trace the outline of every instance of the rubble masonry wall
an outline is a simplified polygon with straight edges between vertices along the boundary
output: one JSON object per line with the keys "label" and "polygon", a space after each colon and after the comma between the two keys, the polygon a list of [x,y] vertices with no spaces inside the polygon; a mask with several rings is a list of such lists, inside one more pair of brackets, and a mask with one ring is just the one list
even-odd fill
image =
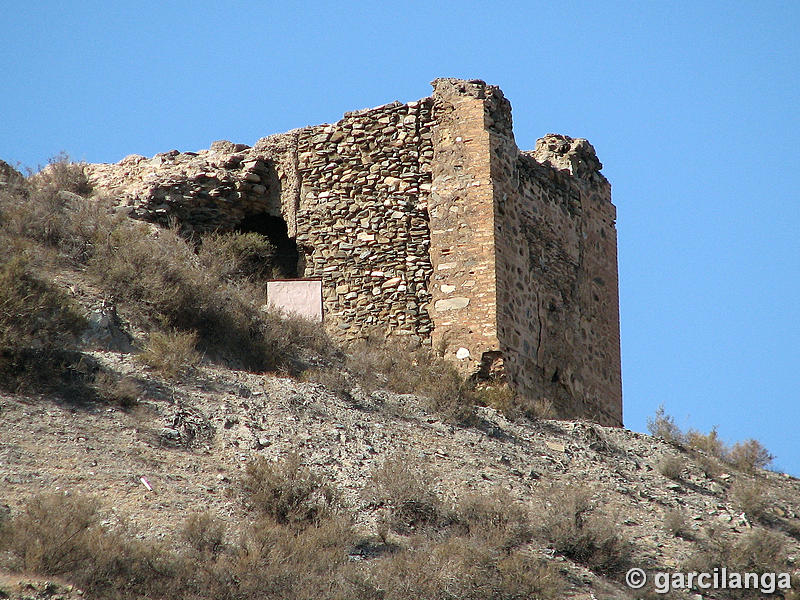
{"label": "rubble masonry wall", "polygon": [[588,418],[610,426],[622,424],[615,210],[610,200],[610,186],[599,171],[601,167],[589,142],[551,134],[540,140],[534,152],[521,152],[514,141],[510,105],[498,88],[476,80],[437,79],[431,98],[348,113],[338,123],[303,128],[261,139],[253,147],[216,141],[209,150],[193,153],[168,152],[149,159],[132,155],[116,165],[89,165],[86,169],[95,188],[115,194],[134,216],[167,225],[173,219],[188,231],[235,230],[250,216],[264,214],[281,217],[300,252],[298,276],[321,278],[326,326],[335,337],[352,341],[374,328],[433,345],[467,374],[501,367],[517,392],[528,398],[550,400],[561,416]]}

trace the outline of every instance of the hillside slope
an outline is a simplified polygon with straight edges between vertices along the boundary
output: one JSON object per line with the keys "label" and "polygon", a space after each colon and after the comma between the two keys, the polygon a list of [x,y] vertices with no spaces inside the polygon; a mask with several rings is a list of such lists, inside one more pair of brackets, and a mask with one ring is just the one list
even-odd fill
{"label": "hillside slope", "polygon": [[[378,347],[335,349],[313,325],[283,320],[259,310],[258,282],[211,259],[209,247],[221,253],[234,244],[265,250],[255,240],[207,238],[198,249],[172,231],[134,225],[82,188],[14,180],[14,190],[0,190],[0,239],[10,251],[0,260],[3,293],[0,344],[0,598],[339,598],[343,599],[572,598],[576,599],[656,597],[655,572],[732,570],[793,573],[800,548],[800,481],[786,475],[751,467],[762,460],[723,462],[714,435],[687,438],[659,417],[666,439],[588,423],[537,418],[535,407],[515,407],[501,384],[477,389],[454,379],[433,354],[391,342]],[[678,598],[760,597],[759,591],[707,590],[695,587],[671,593]],[[625,586],[625,572],[634,566],[647,570],[652,580],[639,592]]]}

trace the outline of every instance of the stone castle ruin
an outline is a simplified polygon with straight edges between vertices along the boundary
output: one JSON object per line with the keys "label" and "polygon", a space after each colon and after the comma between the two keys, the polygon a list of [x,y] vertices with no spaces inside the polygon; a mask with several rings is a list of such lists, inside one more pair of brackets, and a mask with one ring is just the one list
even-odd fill
{"label": "stone castle ruin", "polygon": [[477,80],[436,79],[431,98],[348,113],[338,123],[307,127],[263,138],[252,147],[219,141],[199,153],[171,151],[150,159],[132,155],[113,165],[88,165],[87,172],[95,189],[109,191],[128,204],[134,217],[165,225],[176,220],[186,232],[253,231],[268,236],[278,249],[284,278],[320,279],[325,327],[336,337],[351,341],[376,328],[443,349],[465,374],[503,373],[516,392],[530,399],[549,399],[561,416],[587,418],[606,425],[622,426],[621,381],[615,215],[608,184],[592,146],[585,140],[550,134],[539,140],[533,152],[519,151],[512,132],[511,106],[498,88]]}

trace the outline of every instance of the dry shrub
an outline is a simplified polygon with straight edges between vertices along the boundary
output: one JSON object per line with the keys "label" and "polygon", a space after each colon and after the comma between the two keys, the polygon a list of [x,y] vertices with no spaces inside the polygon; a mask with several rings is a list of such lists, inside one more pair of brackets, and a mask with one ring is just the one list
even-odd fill
{"label": "dry shrub", "polygon": [[338,503],[334,489],[301,464],[300,456],[292,453],[279,463],[272,463],[261,457],[248,463],[242,483],[242,489],[246,504],[262,515],[279,524],[294,524],[303,525],[319,523],[330,515]]}
{"label": "dry shrub", "polygon": [[84,196],[88,195],[92,190],[85,173],[85,163],[72,161],[67,153],[62,152],[49,160],[48,165],[29,178],[29,183],[35,191],[56,193],[60,191],[66,191]]}
{"label": "dry shrub", "polygon": [[556,417],[556,411],[552,400],[545,398],[537,398],[529,400],[519,399],[522,412],[529,418],[534,419],[552,419]]}
{"label": "dry shrub", "polygon": [[343,399],[348,400],[352,400],[352,395],[351,393],[353,386],[348,376],[341,368],[329,367],[323,368],[310,369],[303,372],[301,380],[317,383],[322,385],[328,390]]}
{"label": "dry shrub", "polygon": [[554,418],[555,414],[553,403],[548,399],[544,398],[528,399],[521,397],[514,392],[507,383],[492,381],[488,383],[476,383],[474,388],[467,388],[466,395],[474,404],[481,406],[487,406],[501,412],[506,418],[514,420],[523,416],[533,420]]}
{"label": "dry shrub", "polygon": [[25,348],[0,349],[0,389],[15,393],[56,395],[68,401],[81,402],[97,400],[96,391],[92,384],[95,374],[99,368],[95,359],[77,351],[48,348],[39,349]]}
{"label": "dry shrub", "polygon": [[9,561],[6,568],[46,576],[63,576],[90,592],[93,597],[129,598],[148,597],[167,597],[175,591],[175,559],[167,555],[159,546],[127,537],[124,530],[113,534],[101,525],[97,502],[86,497],[48,494],[33,497],[26,503],[24,511],[7,524],[0,539],[0,551],[5,551]]}
{"label": "dry shrub", "polygon": [[0,348],[21,347],[33,346],[39,348],[64,344],[68,339],[77,334],[86,326],[86,322],[72,300],[60,289],[36,275],[28,260],[19,255],[0,255]]}
{"label": "dry shrub", "polygon": [[692,530],[685,509],[674,509],[666,512],[664,518],[664,527],[671,535],[689,540],[693,539]]}
{"label": "dry shrub", "polygon": [[216,273],[222,278],[229,281],[234,281],[245,278],[258,282],[262,282],[277,275],[276,258],[276,248],[267,237],[254,232],[246,233],[229,232],[227,233],[212,233],[202,237],[198,255],[200,263],[204,268]]}
{"label": "dry shrub", "polygon": [[[716,569],[726,568],[728,572],[760,574],[790,572],[784,540],[779,534],[768,530],[754,529],[734,539],[712,529],[707,532],[707,538],[702,542],[700,547],[688,560],[682,571],[712,572]],[[761,598],[760,590],[747,590],[727,589],[726,593],[733,598]]]}
{"label": "dry shrub", "polygon": [[181,532],[187,547],[170,549],[135,539],[134,533],[123,528],[113,534],[102,526],[96,502],[85,498],[55,495],[33,498],[23,514],[0,524],[0,559],[11,559],[0,567],[48,577],[60,576],[86,590],[87,596],[122,600],[184,598],[224,600],[290,599],[349,600],[472,599],[518,600],[559,598],[564,583],[555,569],[523,548],[497,547],[495,535],[482,535],[519,518],[493,503],[503,499],[493,499],[487,504],[471,503],[461,511],[474,527],[470,532],[436,540],[414,537],[419,546],[413,550],[399,548],[359,564],[349,560],[357,542],[350,520],[330,510],[313,518],[280,523],[275,512],[263,512],[234,542],[222,523],[206,513],[190,516]]}
{"label": "dry shrub", "polygon": [[472,395],[475,404],[492,408],[502,413],[508,418],[512,419],[520,416],[519,404],[515,392],[506,384],[492,383],[477,384]]}
{"label": "dry shrub", "polygon": [[505,492],[497,490],[491,496],[470,494],[459,501],[454,511],[453,518],[456,524],[455,529],[466,535],[483,539],[489,544],[506,552],[530,541],[533,535],[528,511]]}
{"label": "dry shrub", "polygon": [[260,520],[248,529],[237,547],[221,559],[211,571],[211,576],[204,586],[207,590],[205,597],[213,598],[260,599],[264,598],[287,599],[331,599],[356,598],[350,591],[352,587],[345,576],[349,572],[348,553],[353,545],[353,535],[349,522],[340,518],[329,518],[302,528],[278,524],[271,520]]}
{"label": "dry shrub", "polygon": [[170,379],[175,379],[190,373],[197,367],[201,360],[201,355],[196,351],[197,335],[193,332],[184,332],[174,330],[165,332],[154,331],[150,335],[144,351],[136,356],[137,360],[150,367],[164,377]]}
{"label": "dry shrub", "polygon": [[451,520],[432,488],[432,479],[426,468],[410,457],[399,455],[385,460],[381,466],[375,469],[372,475],[373,491],[372,501],[388,506],[390,510],[388,525],[393,531],[403,534],[419,531],[434,530],[450,524]]}
{"label": "dry shrub", "polygon": [[659,473],[668,478],[676,481],[680,480],[686,464],[682,457],[674,455],[666,455],[658,462],[657,467]]}
{"label": "dry shrub", "polygon": [[11,552],[15,560],[14,566],[18,569],[46,574],[58,575],[72,572],[77,567],[91,558],[91,549],[99,529],[98,506],[96,501],[80,497],[69,497],[62,494],[51,494],[33,497],[26,505],[24,512],[11,521],[4,532],[2,547]]}
{"label": "dry shrub", "polygon": [[28,238],[47,245],[56,246],[71,237],[70,222],[64,218],[65,211],[72,201],[88,194],[91,190],[84,172],[84,164],[71,162],[67,155],[62,154],[50,160],[47,167],[28,179],[26,189],[4,195],[0,200],[0,206],[4,230],[14,236]]}
{"label": "dry shrub", "polygon": [[[29,261],[51,268],[60,260],[80,265],[91,279],[128,312],[145,329],[161,327],[198,332],[198,347],[209,357],[226,362],[232,367],[260,371],[279,369],[293,370],[298,363],[298,355],[309,352],[326,355],[331,344],[321,327],[297,318],[283,319],[278,315],[259,311],[264,295],[250,280],[259,277],[260,261],[270,253],[268,240],[256,234],[232,234],[211,236],[200,260],[195,245],[182,238],[177,230],[166,230],[133,221],[115,212],[112,201],[98,198],[87,199],[80,195],[88,192],[82,166],[60,158],[32,179],[27,193],[3,191],[0,195],[0,243],[12,250],[7,256],[25,255]],[[215,247],[225,255],[211,257]]]}
{"label": "dry shrub", "polygon": [[599,573],[612,575],[624,571],[630,563],[632,554],[632,545],[619,534],[614,527],[617,520],[597,513],[593,499],[594,493],[587,488],[575,486],[552,485],[543,496],[538,535],[544,540],[558,553],[584,565]]}
{"label": "dry shrub", "polygon": [[225,546],[225,525],[207,511],[191,515],[183,526],[182,536],[192,550],[202,556],[208,556],[215,557],[221,553]]}
{"label": "dry shrub", "polygon": [[707,476],[714,478],[720,473],[719,465],[706,457],[719,460],[729,464],[743,471],[750,472],[768,467],[775,457],[756,439],[749,439],[743,442],[739,442],[730,447],[720,438],[716,427],[713,427],[709,433],[705,434],[695,429],[690,429],[685,435],[675,423],[674,418],[665,414],[663,406],[658,409],[654,418],[648,418],[647,425],[648,431],[653,435],[661,438],[675,445],[688,445],[691,449],[704,453],[705,457],[701,454],[697,457]]}
{"label": "dry shrub", "polygon": [[764,489],[763,485],[758,482],[744,479],[737,479],[731,486],[729,493],[732,501],[735,507],[743,512],[750,519],[754,521],[762,521],[767,517],[769,509],[770,503]]}
{"label": "dry shrub", "polygon": [[262,371],[291,366],[294,357],[302,350],[325,354],[330,343],[320,325],[295,317],[283,319],[275,313],[260,311],[259,297],[251,286],[227,282],[224,274],[201,266],[192,246],[175,230],[160,230],[153,232],[143,224],[125,223],[113,230],[103,244],[97,246],[90,262],[90,270],[118,300],[146,309],[141,316],[153,315],[169,327],[183,331],[196,331],[198,335],[198,348],[211,358],[221,360],[234,367]]}
{"label": "dry shrub", "polygon": [[742,471],[751,473],[759,469],[763,469],[768,467],[775,458],[760,442],[754,439],[749,439],[743,442],[737,442],[727,451],[726,461]]}
{"label": "dry shrub", "polygon": [[0,253],[0,389],[12,392],[56,393],[65,398],[90,399],[92,392],[87,386],[94,368],[91,360],[68,348],[77,342],[77,337],[86,326],[86,321],[75,302],[58,287],[40,276],[28,256],[32,248],[31,242],[9,239],[4,234],[0,236],[0,244],[10,240],[5,253]]}
{"label": "dry shrub", "polygon": [[542,560],[526,554],[497,555],[491,547],[482,544],[480,540],[468,538],[451,538],[440,542],[432,542],[414,550],[408,550],[380,559],[373,566],[373,582],[382,597],[388,600],[406,600],[422,598],[429,600],[449,600],[453,599],[478,600],[489,598],[500,600],[559,598],[563,584],[555,569]]}
{"label": "dry shrub", "polygon": [[740,470],[750,473],[766,468],[773,461],[774,457],[760,442],[754,439],[749,439],[742,442],[738,442],[729,448],[719,437],[715,427],[707,435],[692,429],[688,434],[688,441],[690,446],[695,449],[700,450]]}
{"label": "dry shrub", "polygon": [[666,413],[663,406],[659,406],[654,417],[648,417],[647,422],[647,428],[650,434],[655,437],[659,437],[668,442],[677,445],[682,445],[685,441],[685,435],[675,422],[674,418]]}
{"label": "dry shrub", "polygon": [[706,476],[711,479],[714,479],[720,476],[723,472],[723,467],[718,459],[702,454],[697,454],[693,457],[697,464]]}
{"label": "dry shrub", "polygon": [[708,455],[720,459],[724,459],[726,452],[726,447],[724,443],[719,437],[716,426],[708,434],[704,434],[696,430],[692,429],[687,433],[687,443],[691,448],[704,452]]}

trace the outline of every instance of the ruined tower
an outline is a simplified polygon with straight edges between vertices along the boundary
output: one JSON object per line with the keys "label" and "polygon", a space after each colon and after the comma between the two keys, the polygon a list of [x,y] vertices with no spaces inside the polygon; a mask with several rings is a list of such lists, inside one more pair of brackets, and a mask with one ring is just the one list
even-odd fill
{"label": "ruined tower", "polygon": [[464,374],[503,371],[512,387],[525,398],[550,400],[560,417],[585,418],[607,425],[622,425],[622,416],[615,216],[608,185],[592,146],[585,140],[550,134],[539,140],[533,152],[521,152],[514,141],[510,105],[498,88],[477,80],[436,79],[432,97],[348,113],[337,124],[313,126],[263,138],[252,147],[216,141],[209,150],[196,153],[169,152],[150,159],[133,155],[114,165],[89,165],[88,171],[95,188],[106,189],[130,203],[132,216],[166,224],[174,218],[191,231],[231,230],[263,232],[284,249],[294,265],[291,276],[321,279],[325,325],[336,337],[353,340],[377,325],[392,335],[409,337],[442,349]]}

